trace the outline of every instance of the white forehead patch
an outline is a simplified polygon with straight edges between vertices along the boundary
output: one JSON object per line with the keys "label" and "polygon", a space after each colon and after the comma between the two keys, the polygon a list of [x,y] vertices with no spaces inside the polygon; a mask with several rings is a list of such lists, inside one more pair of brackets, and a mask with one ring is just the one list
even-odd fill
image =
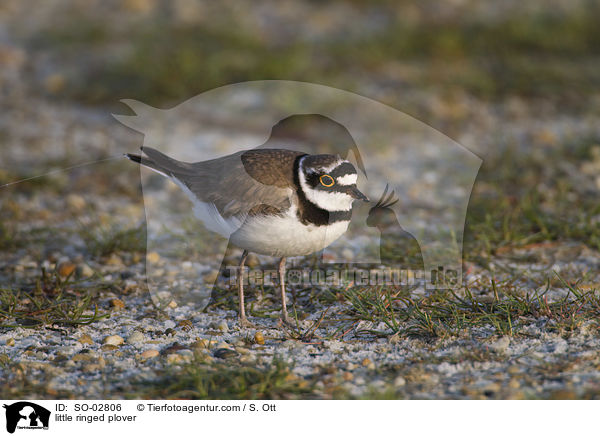
{"label": "white forehead patch", "polygon": [[338,185],[346,186],[356,184],[357,180],[357,174],[346,174],[346,175],[338,177],[337,177],[336,181]]}

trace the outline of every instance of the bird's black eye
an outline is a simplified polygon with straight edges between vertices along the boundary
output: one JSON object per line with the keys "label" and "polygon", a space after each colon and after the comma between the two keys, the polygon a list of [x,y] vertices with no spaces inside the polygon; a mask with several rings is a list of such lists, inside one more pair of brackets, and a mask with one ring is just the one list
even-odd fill
{"label": "bird's black eye", "polygon": [[327,175],[321,175],[319,179],[321,184],[326,187],[330,187],[334,185],[335,184],[335,180],[331,176]]}

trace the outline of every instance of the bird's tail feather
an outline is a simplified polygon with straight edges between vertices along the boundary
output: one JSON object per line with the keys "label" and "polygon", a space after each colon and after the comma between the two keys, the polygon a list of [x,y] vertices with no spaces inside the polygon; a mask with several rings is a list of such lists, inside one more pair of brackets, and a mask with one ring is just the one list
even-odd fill
{"label": "bird's tail feather", "polygon": [[134,154],[126,153],[125,156],[132,161],[144,166],[166,177],[171,177],[172,175],[168,173],[162,168],[159,167],[153,160],[143,156]]}
{"label": "bird's tail feather", "polygon": [[143,147],[142,150],[146,156],[137,155],[128,153],[125,156],[134,162],[138,163],[151,169],[167,177],[174,177],[179,179],[194,175],[194,170],[191,164],[173,159],[159,151],[149,147]]}

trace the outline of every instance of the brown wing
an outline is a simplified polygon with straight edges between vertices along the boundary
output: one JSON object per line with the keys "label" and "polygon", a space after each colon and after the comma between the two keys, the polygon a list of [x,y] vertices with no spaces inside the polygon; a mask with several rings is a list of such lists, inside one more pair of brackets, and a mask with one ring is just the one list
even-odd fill
{"label": "brown wing", "polygon": [[186,163],[175,160],[154,149],[145,147],[144,151],[152,162],[152,167],[180,180],[200,201],[212,203],[224,218],[235,216],[242,218],[247,214],[264,213],[274,214],[290,207],[289,199],[290,189],[295,190],[293,174],[295,160],[304,153],[289,150],[273,149],[257,149],[239,152],[225,157],[194,163]]}

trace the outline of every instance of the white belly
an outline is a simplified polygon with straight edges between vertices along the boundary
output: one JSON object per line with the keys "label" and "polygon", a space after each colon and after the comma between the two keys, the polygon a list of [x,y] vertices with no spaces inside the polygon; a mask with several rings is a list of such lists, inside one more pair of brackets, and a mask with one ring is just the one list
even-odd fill
{"label": "white belly", "polygon": [[328,246],[342,235],[348,229],[349,221],[340,221],[326,226],[304,225],[290,214],[283,217],[254,217],[246,221],[241,228],[232,234],[230,239],[233,244],[239,247],[255,253],[279,257],[289,257],[307,255],[319,251]]}

